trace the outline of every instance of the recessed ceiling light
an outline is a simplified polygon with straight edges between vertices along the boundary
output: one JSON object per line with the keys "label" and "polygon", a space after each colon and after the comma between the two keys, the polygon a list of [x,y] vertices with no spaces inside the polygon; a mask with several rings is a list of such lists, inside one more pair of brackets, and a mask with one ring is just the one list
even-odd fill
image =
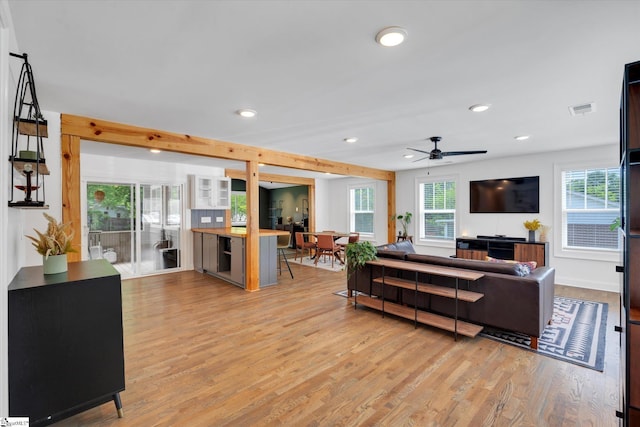
{"label": "recessed ceiling light", "polygon": [[347,137],[349,138],[344,138],[344,141],[348,143],[354,143],[358,141],[358,138],[356,137]]}
{"label": "recessed ceiling light", "polygon": [[409,159],[413,158],[414,156],[414,154],[406,154],[405,153],[404,158]]}
{"label": "recessed ceiling light", "polygon": [[404,41],[407,36],[407,31],[400,27],[393,26],[384,28],[377,33],[376,38],[376,42],[383,46],[387,47],[391,47],[396,46],[400,44]]}
{"label": "recessed ceiling light", "polygon": [[469,110],[473,112],[483,112],[489,109],[490,108],[490,104],[476,104],[469,107]]}
{"label": "recessed ceiling light", "polygon": [[522,135],[514,137],[515,139],[519,141],[523,141],[528,139],[531,137],[528,135]]}
{"label": "recessed ceiling light", "polygon": [[236,111],[237,114],[244,118],[252,118],[256,116],[257,114],[258,113],[254,110],[250,109],[241,109]]}
{"label": "recessed ceiling light", "polygon": [[259,167],[262,167],[266,165],[263,163],[259,163]]}
{"label": "recessed ceiling light", "polygon": [[150,152],[153,153],[159,153],[162,151],[158,149],[150,149]]}
{"label": "recessed ceiling light", "polygon": [[326,175],[331,175],[331,173],[329,172],[325,172]]}

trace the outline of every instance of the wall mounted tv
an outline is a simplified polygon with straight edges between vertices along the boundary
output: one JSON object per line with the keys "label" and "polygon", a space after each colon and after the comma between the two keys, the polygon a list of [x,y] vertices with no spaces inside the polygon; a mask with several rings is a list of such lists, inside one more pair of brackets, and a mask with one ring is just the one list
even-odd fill
{"label": "wall mounted tv", "polygon": [[539,176],[474,181],[470,181],[470,213],[539,213]]}

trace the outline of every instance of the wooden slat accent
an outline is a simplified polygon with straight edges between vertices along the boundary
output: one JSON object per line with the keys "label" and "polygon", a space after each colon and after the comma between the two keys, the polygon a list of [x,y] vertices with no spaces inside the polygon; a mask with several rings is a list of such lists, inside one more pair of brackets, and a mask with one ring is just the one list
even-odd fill
{"label": "wooden slat accent", "polygon": [[459,247],[456,251],[456,255],[458,258],[478,260],[485,260],[488,255],[488,251],[479,250],[465,249],[459,249]]}
{"label": "wooden slat accent", "polygon": [[73,247],[76,252],[69,253],[67,256],[68,262],[81,261],[82,222],[81,217],[80,187],[81,183],[80,178],[80,137],[63,134],[61,137],[61,163],[62,185],[62,221],[65,223],[70,223],[75,232],[73,240]]}
{"label": "wooden slat accent", "polygon": [[[391,219],[393,214],[396,212],[396,185],[395,174],[392,178],[387,181],[387,225],[388,231],[387,242],[394,242],[396,238],[396,221]],[[416,218],[418,217],[416,214]]]}
{"label": "wooden slat accent", "polygon": [[545,266],[545,245],[541,244],[525,243],[514,243],[514,259],[522,262],[533,261],[537,262],[537,267],[541,267]]}
{"label": "wooden slat accent", "polygon": [[469,270],[439,266],[428,264],[383,258],[379,258],[376,260],[368,261],[367,264],[392,268],[408,271],[438,275],[448,277],[458,278],[464,280],[474,281],[482,278],[485,274],[473,272]]}
{"label": "wooden slat accent", "polygon": [[[384,303],[384,312],[408,319],[413,320],[417,318],[417,322],[452,332],[456,331],[456,323],[454,319],[428,312],[418,310],[416,315],[415,309],[386,301]],[[457,333],[472,338],[482,331],[483,327],[459,320],[457,322]],[[383,306],[382,301],[376,298],[371,298],[367,296],[357,296],[357,303],[378,310],[382,310]]]}
{"label": "wooden slat accent", "polygon": [[[456,299],[456,290],[453,288],[426,283],[418,282],[417,287],[418,292],[426,293]],[[416,282],[414,281],[386,276],[373,279],[374,283],[378,283],[402,288],[412,290],[416,290]],[[461,289],[458,289],[457,298],[462,301],[469,302],[475,302],[482,298],[485,294]]]}

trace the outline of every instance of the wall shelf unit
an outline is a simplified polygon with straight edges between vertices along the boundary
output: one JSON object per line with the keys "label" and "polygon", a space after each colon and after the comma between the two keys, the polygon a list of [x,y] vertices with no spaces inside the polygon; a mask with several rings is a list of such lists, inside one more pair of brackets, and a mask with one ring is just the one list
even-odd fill
{"label": "wall shelf unit", "polygon": [[623,266],[616,270],[623,273],[621,284],[621,326],[615,329],[621,332],[620,368],[621,374],[621,407],[617,415],[622,418],[624,427],[640,425],[640,266],[638,262],[640,255],[640,62],[625,65],[621,104],[620,159],[622,198],[620,217],[621,221],[622,256]]}

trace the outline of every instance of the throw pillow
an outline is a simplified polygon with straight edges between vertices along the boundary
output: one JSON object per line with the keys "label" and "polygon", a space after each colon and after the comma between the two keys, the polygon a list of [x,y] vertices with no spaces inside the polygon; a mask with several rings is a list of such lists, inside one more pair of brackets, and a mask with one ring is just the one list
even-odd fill
{"label": "throw pillow", "polygon": [[511,260],[497,259],[486,255],[485,260],[487,261],[496,263],[500,263],[519,264],[526,265],[528,269],[528,273],[524,275],[527,275],[537,267],[537,262],[535,261],[523,261]]}

